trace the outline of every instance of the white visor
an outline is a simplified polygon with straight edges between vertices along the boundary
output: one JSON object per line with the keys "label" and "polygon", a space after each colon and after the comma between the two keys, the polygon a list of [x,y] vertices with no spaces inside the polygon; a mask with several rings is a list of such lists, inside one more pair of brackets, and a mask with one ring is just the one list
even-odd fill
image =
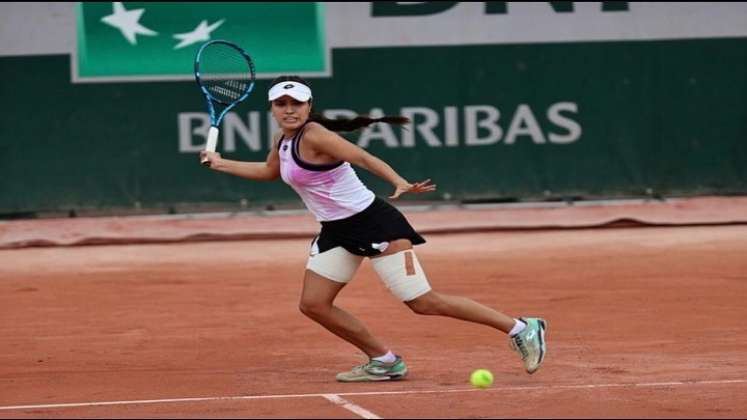
{"label": "white visor", "polygon": [[271,88],[268,95],[269,101],[273,101],[278,98],[287,95],[299,101],[304,102],[308,101],[312,96],[310,87],[300,83],[288,81],[278,83]]}

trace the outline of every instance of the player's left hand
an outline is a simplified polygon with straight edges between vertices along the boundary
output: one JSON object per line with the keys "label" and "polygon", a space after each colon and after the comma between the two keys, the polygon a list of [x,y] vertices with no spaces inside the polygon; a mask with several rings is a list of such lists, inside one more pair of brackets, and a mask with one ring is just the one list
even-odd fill
{"label": "player's left hand", "polygon": [[396,186],[396,191],[388,198],[392,199],[396,199],[404,193],[424,193],[436,191],[436,185],[431,183],[431,179],[424,180],[426,181],[418,182],[413,184],[407,183],[403,183]]}

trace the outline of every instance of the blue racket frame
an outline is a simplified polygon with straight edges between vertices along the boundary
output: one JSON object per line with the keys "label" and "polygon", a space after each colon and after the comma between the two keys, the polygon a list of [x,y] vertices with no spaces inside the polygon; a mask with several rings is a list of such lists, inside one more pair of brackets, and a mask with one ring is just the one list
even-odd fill
{"label": "blue racket frame", "polygon": [[[198,85],[207,100],[210,120],[213,127],[218,127],[222,119],[228,111],[247,98],[254,88],[255,84],[255,66],[249,54],[240,47],[234,43],[226,40],[213,40],[207,42],[200,47],[195,57],[194,68],[195,78]],[[199,65],[200,58],[205,48],[213,44],[224,44],[233,48],[242,55],[246,59],[250,69],[251,81],[243,95],[231,103],[227,103],[212,96],[208,90],[203,84],[200,76]],[[226,106],[216,118],[214,102]]]}

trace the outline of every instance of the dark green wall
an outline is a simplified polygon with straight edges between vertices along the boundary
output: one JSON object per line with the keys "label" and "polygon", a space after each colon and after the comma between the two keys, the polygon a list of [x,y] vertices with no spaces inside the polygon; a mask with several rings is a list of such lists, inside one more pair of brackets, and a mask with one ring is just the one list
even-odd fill
{"label": "dark green wall", "polygon": [[[429,147],[416,130],[415,147],[401,147],[402,133],[395,128],[400,147],[387,147],[375,140],[367,150],[381,157],[411,180],[433,178],[441,193],[417,198],[439,199],[445,191],[459,199],[515,198],[536,200],[549,195],[600,198],[642,196],[648,188],[662,195],[730,194],[747,192],[747,38],[664,41],[564,43],[443,47],[342,49],[332,51],[333,78],[312,80],[317,109],[350,109],[363,113],[379,107],[387,113],[398,113],[404,107],[426,107],[438,112],[440,120],[434,131],[443,146]],[[72,208],[131,207],[136,201],[146,208],[180,203],[235,202],[243,198],[256,203],[296,201],[294,193],[282,183],[257,183],[210,172],[198,164],[196,153],[179,153],[177,117],[180,112],[204,112],[204,102],[193,82],[71,84],[69,56],[0,58],[0,97],[3,101],[0,117],[0,213],[59,210]],[[464,145],[464,106],[489,105],[499,110],[503,139],[489,146]],[[567,130],[549,121],[546,113],[553,103],[574,102],[578,111],[562,113],[582,127],[582,134],[569,145],[550,142],[549,133],[567,134]],[[504,141],[514,114],[525,103],[536,118],[546,142],[538,145],[529,135],[518,136],[512,145]],[[266,79],[238,112],[262,111],[262,132],[266,132]],[[446,146],[445,107],[457,107],[459,145]],[[224,156],[244,160],[264,160],[268,149],[253,152],[240,143],[239,149]],[[379,195],[390,193],[388,186],[359,171]]]}

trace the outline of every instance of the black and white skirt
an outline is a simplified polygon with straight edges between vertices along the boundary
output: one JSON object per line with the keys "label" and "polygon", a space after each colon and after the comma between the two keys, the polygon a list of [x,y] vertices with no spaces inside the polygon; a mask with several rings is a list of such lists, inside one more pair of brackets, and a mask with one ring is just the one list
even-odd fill
{"label": "black and white skirt", "polygon": [[400,239],[409,239],[413,245],[419,245],[425,243],[425,239],[416,232],[401,212],[384,200],[376,197],[372,204],[361,212],[347,218],[338,220],[321,222],[321,231],[312,243],[312,248],[321,253],[339,246],[356,255],[369,257],[378,255],[384,251],[387,244],[392,241]]}

